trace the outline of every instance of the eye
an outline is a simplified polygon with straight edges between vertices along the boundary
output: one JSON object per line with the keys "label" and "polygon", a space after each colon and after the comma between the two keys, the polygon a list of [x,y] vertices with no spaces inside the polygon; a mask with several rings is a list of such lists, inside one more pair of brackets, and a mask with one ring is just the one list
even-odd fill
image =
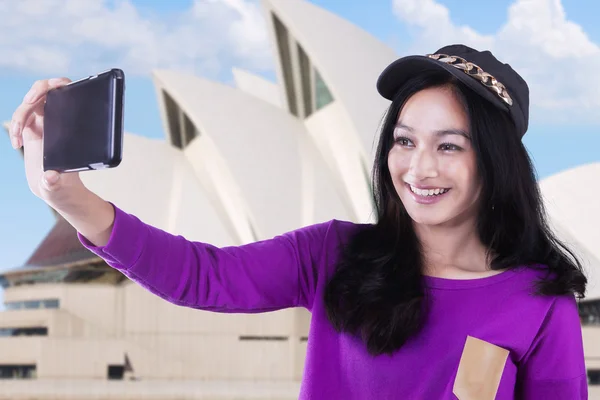
{"label": "eye", "polygon": [[395,139],[395,143],[399,144],[400,146],[407,147],[408,147],[414,144],[412,142],[409,138],[406,137],[400,136]]}
{"label": "eye", "polygon": [[458,151],[462,150],[462,148],[458,146],[451,143],[444,143],[440,145],[440,149],[444,151]]}

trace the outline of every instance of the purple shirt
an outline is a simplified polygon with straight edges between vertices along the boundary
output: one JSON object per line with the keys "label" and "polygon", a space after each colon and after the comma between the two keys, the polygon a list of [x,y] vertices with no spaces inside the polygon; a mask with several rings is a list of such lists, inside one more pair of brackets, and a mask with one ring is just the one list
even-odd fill
{"label": "purple shirt", "polygon": [[336,333],[326,318],[323,297],[324,286],[334,271],[338,255],[336,248],[362,225],[334,220],[306,227],[266,240],[245,245],[219,248],[166,233],[115,207],[116,215],[111,237],[106,247],[95,247],[79,233],[79,238],[83,245],[149,291],[177,305],[224,313],[253,313],[303,306],[312,312],[305,367],[300,395],[300,399],[515,399],[587,399],[587,380],[583,354],[582,331],[574,296],[537,297],[530,294],[534,280],[541,271],[523,267],[484,278],[465,280],[425,277],[427,295],[432,303],[423,330],[392,356],[370,356],[361,341],[350,335]]}

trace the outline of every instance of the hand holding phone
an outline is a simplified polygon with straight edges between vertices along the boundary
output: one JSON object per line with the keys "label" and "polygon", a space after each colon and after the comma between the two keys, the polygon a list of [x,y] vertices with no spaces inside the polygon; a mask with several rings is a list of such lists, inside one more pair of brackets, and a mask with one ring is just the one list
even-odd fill
{"label": "hand holding phone", "polygon": [[[122,96],[115,92],[114,103],[111,99],[106,106],[98,108],[99,114],[108,115],[115,111],[115,123],[103,121],[102,127],[111,126],[111,130],[102,129],[104,141],[88,142],[83,138],[86,134],[79,134],[70,128],[70,136],[55,130],[59,124],[69,118],[78,123],[85,119],[85,115],[74,116],[73,109],[68,110],[69,102],[61,102],[63,113],[57,113],[58,109],[48,108],[53,115],[50,119],[54,127],[47,132],[44,124],[47,119],[45,115],[48,93],[62,94],[54,99],[64,98],[62,90],[72,83],[69,78],[56,78],[36,81],[13,114],[10,127],[11,141],[15,149],[23,148],[26,176],[30,190],[36,195],[58,211],[61,208],[77,208],[78,199],[90,197],[77,172],[78,168],[92,169],[95,162],[101,162],[109,166],[116,166],[121,157],[122,124]],[[79,149],[87,156],[83,157],[68,154],[73,145],[68,143],[72,138],[72,142],[81,143],[84,147]],[[44,146],[46,132],[54,136],[49,147]],[[88,155],[101,152],[101,161],[96,161]],[[98,143],[108,144],[105,151],[96,151]],[[74,159],[77,163],[69,163],[69,159]],[[78,92],[79,98],[85,97]],[[59,143],[63,143],[62,151]],[[109,106],[112,102],[116,107]]]}
{"label": "hand holding phone", "polygon": [[44,109],[43,171],[53,170],[61,172],[70,172],[110,168],[114,168],[120,164],[122,156],[123,130],[123,105],[125,84],[124,72],[118,68],[107,71],[52,89],[47,93]]}

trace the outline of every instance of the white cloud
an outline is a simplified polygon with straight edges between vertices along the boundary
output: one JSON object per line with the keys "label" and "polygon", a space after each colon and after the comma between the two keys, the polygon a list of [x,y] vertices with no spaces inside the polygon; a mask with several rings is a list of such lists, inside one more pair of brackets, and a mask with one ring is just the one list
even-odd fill
{"label": "white cloud", "polygon": [[427,52],[431,52],[431,45],[440,47],[448,43],[453,43],[459,41],[469,42],[474,47],[488,47],[492,41],[492,37],[481,35],[476,32],[468,26],[455,26],[451,20],[449,9],[433,0],[394,0],[394,13],[405,23],[410,26],[421,28],[415,38],[417,40],[410,46],[413,48],[427,48]]}
{"label": "white cloud", "polygon": [[115,66],[122,68],[129,74],[147,74],[152,68],[167,68],[187,71],[206,76],[216,76],[231,65],[260,70],[271,70],[273,62],[265,25],[256,0],[195,0],[188,10],[176,14],[162,15],[146,15],[126,0],[0,0],[0,27],[0,67],[4,70],[38,74],[46,76],[85,74]]}
{"label": "white cloud", "polygon": [[393,11],[401,21],[416,30],[415,40],[408,51],[418,53],[432,52],[447,44],[462,43],[478,49],[489,49],[501,60],[508,63],[524,77],[530,87],[531,97],[532,118],[539,121],[579,123],[600,122],[600,117],[597,111],[600,107],[600,61],[600,47],[591,41],[581,27],[567,18],[560,0],[515,0],[509,9],[507,22],[493,35],[484,35],[467,26],[458,26],[453,23],[448,9],[434,0],[393,0]]}

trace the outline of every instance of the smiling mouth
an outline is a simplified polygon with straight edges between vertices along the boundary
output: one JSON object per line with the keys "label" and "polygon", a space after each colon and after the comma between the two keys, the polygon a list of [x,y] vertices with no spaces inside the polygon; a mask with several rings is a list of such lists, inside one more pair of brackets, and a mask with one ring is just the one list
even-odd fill
{"label": "smiling mouth", "polygon": [[445,188],[425,189],[420,189],[413,186],[407,183],[406,185],[407,185],[411,192],[419,196],[426,197],[435,197],[440,196],[446,193],[450,190],[449,188]]}

